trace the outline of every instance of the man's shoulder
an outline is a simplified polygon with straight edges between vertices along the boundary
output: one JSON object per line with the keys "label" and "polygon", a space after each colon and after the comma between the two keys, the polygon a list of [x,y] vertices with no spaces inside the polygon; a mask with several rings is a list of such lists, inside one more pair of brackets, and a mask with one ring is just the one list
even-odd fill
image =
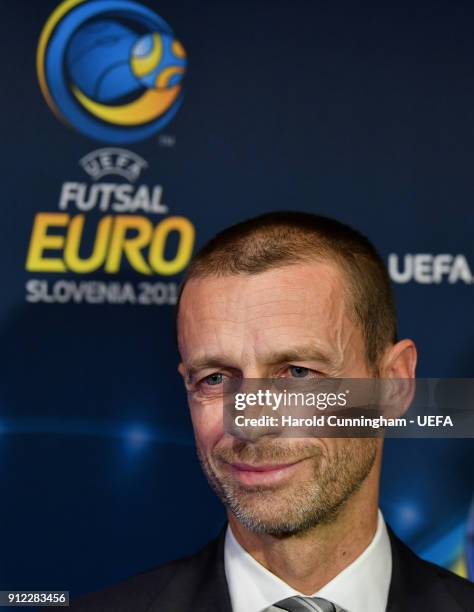
{"label": "man's shoulder", "polygon": [[434,577],[437,583],[444,586],[449,593],[455,598],[458,603],[463,604],[466,610],[474,611],[474,583],[442,567],[427,561],[422,560],[427,572],[431,573]]}
{"label": "man's shoulder", "polygon": [[80,597],[72,602],[71,608],[75,612],[151,612],[158,611],[191,610],[200,602],[211,608],[210,602],[219,596],[226,598],[224,570],[222,566],[222,575],[219,575],[220,566],[218,560],[223,542],[222,534],[194,554],[164,564],[134,576],[106,589]]}
{"label": "man's shoulder", "polygon": [[410,602],[410,606],[425,606],[429,605],[432,610],[442,610],[460,612],[472,612],[474,608],[474,583],[467,580],[442,567],[425,560],[418,556],[395,536],[392,531],[391,536],[393,566],[389,602],[393,602],[393,608],[389,605],[388,610],[406,609],[401,602]]}

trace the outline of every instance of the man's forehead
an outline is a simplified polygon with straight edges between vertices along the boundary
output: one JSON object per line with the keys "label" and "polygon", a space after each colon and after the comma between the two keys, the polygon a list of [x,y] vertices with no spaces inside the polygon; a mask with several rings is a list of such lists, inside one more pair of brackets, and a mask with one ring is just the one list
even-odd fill
{"label": "man's forehead", "polygon": [[206,319],[212,316],[229,317],[235,322],[243,322],[262,317],[283,314],[300,314],[310,306],[313,311],[322,310],[321,314],[329,315],[344,308],[345,302],[345,293],[341,272],[335,264],[323,262],[311,262],[282,267],[253,275],[237,275],[218,277],[201,277],[189,280],[183,292],[180,308],[180,318],[190,316]]}
{"label": "man's forehead", "polygon": [[307,264],[274,270],[251,276],[235,276],[192,279],[183,292],[178,325],[178,337],[181,356],[188,362],[207,360],[210,356],[239,355],[239,360],[266,359],[268,355],[281,354],[297,347],[301,353],[304,346],[313,353],[316,349],[334,363],[340,364],[358,332],[347,313],[345,293],[339,270],[334,265],[322,264],[318,265]]}

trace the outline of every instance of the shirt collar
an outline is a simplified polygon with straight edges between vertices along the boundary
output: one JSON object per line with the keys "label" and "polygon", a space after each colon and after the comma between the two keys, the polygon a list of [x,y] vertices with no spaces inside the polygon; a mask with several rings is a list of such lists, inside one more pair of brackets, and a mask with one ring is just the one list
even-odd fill
{"label": "shirt collar", "polygon": [[[390,541],[383,517],[379,509],[377,530],[369,546],[348,566],[314,595],[325,598],[349,612],[379,612],[386,609],[392,569],[392,561]],[[264,567],[241,547],[228,525],[225,539],[224,556],[225,570],[233,612],[261,612],[279,600],[295,595],[302,595]]]}

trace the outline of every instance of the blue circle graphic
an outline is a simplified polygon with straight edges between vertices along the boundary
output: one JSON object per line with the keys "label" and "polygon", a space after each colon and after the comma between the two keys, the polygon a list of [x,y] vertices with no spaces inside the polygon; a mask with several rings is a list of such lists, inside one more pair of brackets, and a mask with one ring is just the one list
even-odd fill
{"label": "blue circle graphic", "polygon": [[[181,80],[186,68],[185,52],[179,42],[175,40],[173,31],[163,19],[146,7],[129,0],[87,0],[70,8],[55,25],[47,41],[44,56],[44,79],[56,112],[79,131],[92,138],[114,144],[125,144],[146,139],[161,130],[176,113],[182,102]],[[156,99],[163,100],[162,105],[153,105]]]}

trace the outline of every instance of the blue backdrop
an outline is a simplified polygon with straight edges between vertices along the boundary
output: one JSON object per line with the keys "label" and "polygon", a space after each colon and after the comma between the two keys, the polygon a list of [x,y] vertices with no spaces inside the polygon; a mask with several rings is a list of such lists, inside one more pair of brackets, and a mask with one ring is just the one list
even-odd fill
{"label": "blue backdrop", "polygon": [[[390,267],[397,299],[401,335],[414,338],[420,352],[420,377],[470,377],[474,375],[473,279],[474,45],[474,7],[468,1],[362,3],[271,0],[125,2],[112,0],[78,0],[60,5],[54,0],[18,0],[2,5],[2,209],[0,333],[2,356],[0,387],[1,588],[89,591],[198,548],[219,530],[225,514],[205,482],[195,458],[185,396],[176,368],[173,301],[190,253],[225,226],[258,213],[280,209],[305,210],[333,216],[367,233]],[[386,446],[381,507],[395,531],[419,553],[462,574],[474,578],[473,511],[468,519],[474,491],[473,440],[389,440]]]}

